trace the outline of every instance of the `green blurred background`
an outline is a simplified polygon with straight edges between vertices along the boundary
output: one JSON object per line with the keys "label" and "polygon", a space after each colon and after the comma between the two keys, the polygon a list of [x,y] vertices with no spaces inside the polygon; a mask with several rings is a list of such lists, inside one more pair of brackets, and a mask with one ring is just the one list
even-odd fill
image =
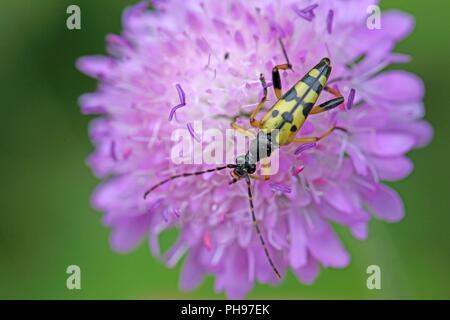
{"label": "green blurred background", "polygon": [[[105,298],[224,298],[213,293],[213,280],[209,277],[196,292],[182,293],[178,288],[179,268],[168,269],[151,257],[146,242],[131,254],[121,255],[112,251],[108,243],[109,231],[101,223],[101,215],[90,207],[89,199],[92,191],[99,182],[85,165],[85,159],[93,149],[87,135],[87,125],[91,118],[80,114],[76,99],[80,94],[94,90],[96,83],[75,70],[74,62],[78,56],[105,53],[104,37],[108,33],[120,33],[121,12],[132,0],[109,1],[105,0],[27,0],[0,2],[1,119],[0,132],[0,170],[1,174],[0,215],[0,298],[54,299]],[[343,270],[324,269],[313,286],[301,285],[291,273],[280,287],[257,285],[248,298],[350,298],[354,299],[383,298],[450,298],[450,265],[449,150],[445,144],[450,134],[450,115],[448,77],[450,59],[449,24],[450,1],[437,0],[423,1],[386,0],[381,8],[400,8],[414,15],[418,22],[413,35],[398,46],[398,51],[411,54],[414,60],[405,68],[420,75],[426,83],[427,118],[436,130],[432,145],[409,154],[415,163],[415,172],[404,181],[393,184],[404,198],[407,214],[402,223],[392,224],[372,221],[368,241],[356,241],[342,227],[338,230],[352,257],[351,265]],[[382,290],[369,291],[366,287],[366,267],[375,263],[382,268]],[[66,9],[69,4],[79,4],[82,14],[82,30],[72,31],[66,29]],[[66,287],[66,267],[72,264],[80,265],[82,272],[82,289],[70,291]],[[166,242],[174,235],[167,235]]]}

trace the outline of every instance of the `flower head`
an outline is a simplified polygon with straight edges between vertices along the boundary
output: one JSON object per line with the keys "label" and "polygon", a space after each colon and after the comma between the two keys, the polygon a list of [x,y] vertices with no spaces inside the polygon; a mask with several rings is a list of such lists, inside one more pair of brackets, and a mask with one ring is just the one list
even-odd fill
{"label": "flower head", "polygon": [[[282,89],[287,90],[324,56],[332,60],[333,69],[329,84],[348,100],[340,108],[308,117],[298,136],[318,136],[334,124],[346,130],[337,130],[321,141],[300,146],[292,144],[281,148],[279,170],[270,182],[258,181],[253,184],[253,199],[256,217],[272,257],[282,276],[291,269],[302,283],[312,284],[321,267],[341,268],[348,265],[350,257],[331,226],[331,221],[346,226],[357,239],[366,239],[368,222],[374,217],[390,222],[401,220],[405,212],[399,194],[381,182],[403,179],[411,173],[413,166],[405,154],[413,148],[424,146],[431,139],[432,129],[423,119],[423,84],[417,76],[403,71],[383,71],[389,64],[406,62],[408,57],[392,52],[396,43],[408,35],[413,26],[413,18],[401,12],[391,11],[382,14],[382,29],[372,31],[366,27],[367,7],[376,2],[372,0],[336,1],[155,1],[153,10],[148,10],[146,1],[125,10],[122,35],[107,36],[108,57],[83,57],[77,63],[79,70],[99,80],[97,92],[82,95],[80,102],[83,113],[101,113],[92,123],[90,134],[97,148],[87,161],[98,177],[107,178],[93,195],[93,205],[104,213],[104,223],[112,229],[111,244],[116,251],[130,251],[148,236],[153,254],[172,268],[186,254],[181,280],[181,289],[191,290],[200,284],[205,275],[215,275],[215,290],[233,298],[243,298],[257,281],[263,283],[280,283],[266,259],[251,218],[245,182],[228,185],[230,178],[226,170],[172,181],[151,192],[145,200],[142,196],[149,187],[171,175],[192,171],[193,165],[176,165],[170,160],[173,130],[186,127],[197,142],[204,143],[192,123],[200,120],[205,128],[228,129],[231,121],[223,115],[249,121],[244,115],[252,111],[261,97],[260,73],[269,76],[274,65],[286,62],[277,40],[282,39],[294,70],[282,72]],[[179,228],[179,238],[167,252],[161,252],[158,241],[159,233],[171,228]],[[269,104],[277,100],[268,82]],[[197,170],[210,169],[208,165],[196,165]],[[330,98],[323,92],[318,103]]]}

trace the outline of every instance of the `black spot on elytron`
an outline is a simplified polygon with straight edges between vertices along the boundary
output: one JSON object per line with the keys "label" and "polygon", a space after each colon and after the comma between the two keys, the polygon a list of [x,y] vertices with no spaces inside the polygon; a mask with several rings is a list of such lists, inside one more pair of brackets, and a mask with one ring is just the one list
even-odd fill
{"label": "black spot on elytron", "polygon": [[279,112],[278,110],[273,110],[271,115],[273,116],[271,117],[275,117],[274,118],[278,116]]}
{"label": "black spot on elytron", "polygon": [[310,87],[314,85],[314,83],[318,81],[317,79],[313,77],[308,74],[308,75],[305,76],[302,80],[306,85]]}
{"label": "black spot on elytron", "polygon": [[304,103],[303,106],[303,115],[306,117],[310,112],[313,107],[313,104],[311,103]]}
{"label": "black spot on elytron", "polygon": [[290,131],[292,132],[296,132],[297,130],[297,129],[296,125],[292,125]]}
{"label": "black spot on elytron", "polygon": [[291,88],[283,97],[283,98],[285,101],[289,101],[293,100],[297,98],[297,94],[295,88],[295,87]]}
{"label": "black spot on elytron", "polygon": [[[303,82],[314,91],[318,93],[319,93],[322,91],[323,87],[319,80],[319,79],[323,74],[324,73],[320,73],[318,77],[316,78],[309,75],[309,74],[303,77],[302,82]],[[325,77],[328,78],[328,74],[326,74]]]}
{"label": "black spot on elytron", "polygon": [[312,90],[313,90],[319,94],[322,91],[323,87],[319,81],[317,81],[311,86]]}
{"label": "black spot on elytron", "polygon": [[301,97],[297,97],[296,100],[297,104],[300,104],[303,100],[303,98]]}
{"label": "black spot on elytron", "polygon": [[229,58],[229,54],[227,51],[224,56],[224,60],[227,60]]}
{"label": "black spot on elytron", "polygon": [[289,112],[284,112],[282,115],[283,120],[285,120],[287,122],[292,123],[293,119],[293,115]]}

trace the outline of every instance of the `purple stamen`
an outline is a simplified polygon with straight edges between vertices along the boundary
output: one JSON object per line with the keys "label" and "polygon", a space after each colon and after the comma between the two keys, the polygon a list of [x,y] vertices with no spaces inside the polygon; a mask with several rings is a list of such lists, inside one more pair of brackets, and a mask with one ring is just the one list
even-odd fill
{"label": "purple stamen", "polygon": [[304,166],[299,166],[301,167],[294,168],[292,173],[292,177],[293,175],[294,177],[301,173],[304,169]]}
{"label": "purple stamen", "polygon": [[180,218],[180,210],[176,208],[174,209],[173,210],[173,214],[174,214],[176,218]]}
{"label": "purple stamen", "polygon": [[169,120],[170,122],[173,118],[175,114],[176,110],[186,105],[185,100],[185,94],[180,84],[176,84],[176,89],[177,89],[180,102],[181,103],[177,105],[172,108],[169,115]]}
{"label": "purple stamen", "polygon": [[110,154],[111,158],[115,161],[117,161],[116,150],[116,145],[114,140],[113,140],[110,145]]}
{"label": "purple stamen", "polygon": [[328,13],[327,20],[327,30],[330,35],[332,32],[332,27],[334,15],[334,11],[330,9]]}
{"label": "purple stamen", "polygon": [[201,142],[200,138],[199,138],[195,132],[191,123],[187,123],[186,125],[190,134],[197,142]]}
{"label": "purple stamen", "polygon": [[318,4],[315,4],[311,5],[302,9],[300,9],[295,6],[292,7],[292,8],[297,15],[302,18],[310,22],[315,18],[314,10],[319,6]]}
{"label": "purple stamen", "polygon": [[153,202],[149,208],[149,211],[151,211],[155,210],[162,204],[163,200],[164,199],[160,198],[159,199]]}
{"label": "purple stamen", "polygon": [[311,142],[313,143],[306,143],[301,145],[295,150],[294,155],[298,155],[303,152],[307,150],[315,147],[316,146],[316,142]]}
{"label": "purple stamen", "polygon": [[354,102],[355,94],[355,89],[352,88],[350,91],[349,95],[348,95],[346,108],[347,110],[351,110],[352,107]]}
{"label": "purple stamen", "polygon": [[127,160],[131,155],[133,151],[130,147],[129,149],[126,149],[123,153],[122,155],[124,160]]}
{"label": "purple stamen", "polygon": [[179,98],[181,103],[185,103],[185,94],[180,84],[176,84],[176,88],[178,92]]}
{"label": "purple stamen", "polygon": [[166,210],[163,210],[161,213],[161,214],[163,218],[166,223],[168,222],[167,214]]}
{"label": "purple stamen", "polygon": [[284,193],[291,193],[291,188],[285,185],[273,182],[270,182],[269,185],[273,191],[278,191]]}
{"label": "purple stamen", "polygon": [[212,243],[211,238],[209,232],[205,231],[204,235],[203,236],[203,243],[205,248],[209,250],[212,248]]}
{"label": "purple stamen", "polygon": [[301,9],[301,11],[306,12],[313,12],[313,10],[314,10],[320,5],[316,4],[313,4],[303,9]]}

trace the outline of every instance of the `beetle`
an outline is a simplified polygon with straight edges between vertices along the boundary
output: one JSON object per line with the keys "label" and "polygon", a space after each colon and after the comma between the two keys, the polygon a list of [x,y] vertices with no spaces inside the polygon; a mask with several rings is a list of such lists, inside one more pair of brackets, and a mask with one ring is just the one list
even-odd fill
{"label": "beetle", "polygon": [[[249,149],[246,154],[237,157],[234,164],[229,164],[205,170],[174,175],[156,184],[145,192],[144,199],[155,189],[172,180],[179,178],[199,175],[231,168],[232,184],[242,179],[246,180],[248,197],[252,220],[268,261],[275,274],[280,278],[280,274],[270,255],[256,219],[251,188],[251,179],[262,180],[269,180],[269,175],[256,176],[257,163],[264,159],[268,159],[274,150],[282,146],[292,143],[307,143],[316,142],[328,136],[336,129],[346,131],[344,128],[333,126],[321,135],[314,137],[295,137],[309,115],[321,113],[332,109],[344,103],[344,97],[336,90],[326,85],[332,69],[330,58],[325,57],[285,93],[282,93],[280,70],[292,70],[283,42],[278,39],[287,63],[276,65],[272,70],[272,83],[277,100],[260,121],[255,118],[267,100],[268,90],[264,75],[260,73],[260,81],[263,88],[263,95],[256,107],[250,115],[249,121],[251,126],[259,130],[256,136],[247,129],[234,122],[230,126],[237,131],[254,138],[251,142]],[[333,98],[318,105],[315,105],[323,89],[333,95]]]}

